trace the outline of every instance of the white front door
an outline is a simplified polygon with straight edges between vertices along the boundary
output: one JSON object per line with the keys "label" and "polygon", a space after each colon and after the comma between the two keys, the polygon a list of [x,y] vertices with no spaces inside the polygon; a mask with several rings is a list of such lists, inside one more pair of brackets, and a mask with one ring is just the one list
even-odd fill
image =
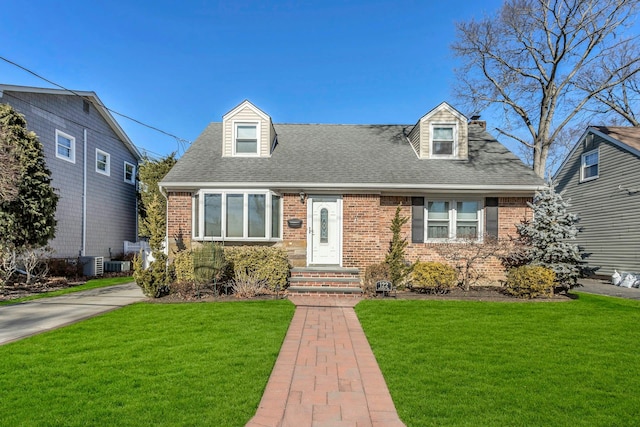
{"label": "white front door", "polygon": [[341,257],[341,198],[334,196],[325,196],[321,197],[309,197],[309,203],[308,222],[309,226],[308,233],[308,246],[312,249],[308,252],[309,264],[320,265],[340,265]]}

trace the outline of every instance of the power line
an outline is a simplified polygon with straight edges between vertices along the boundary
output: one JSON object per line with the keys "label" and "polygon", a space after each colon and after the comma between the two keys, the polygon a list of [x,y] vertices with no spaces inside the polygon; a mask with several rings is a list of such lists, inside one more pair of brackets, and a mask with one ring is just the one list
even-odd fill
{"label": "power line", "polygon": [[[138,124],[166,135],[175,139],[179,147],[184,149],[185,144],[190,144],[189,140],[182,138],[151,125],[145,123],[134,118],[111,109],[100,102],[97,102],[99,106],[114,114],[132,121]],[[0,55],[0,59],[23,70],[36,77],[47,82],[52,85],[69,92],[81,98],[85,99],[86,98],[76,92],[48,79],[29,69],[6,58]]]}

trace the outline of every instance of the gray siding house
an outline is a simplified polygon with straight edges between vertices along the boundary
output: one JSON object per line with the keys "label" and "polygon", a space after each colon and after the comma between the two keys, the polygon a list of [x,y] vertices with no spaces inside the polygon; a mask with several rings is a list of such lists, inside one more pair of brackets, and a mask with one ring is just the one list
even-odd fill
{"label": "gray siding house", "polygon": [[611,275],[614,270],[636,272],[640,270],[640,129],[632,127],[615,127],[593,126],[586,130],[555,174],[554,181],[557,185],[557,190],[565,192],[564,197],[570,200],[572,211],[580,216],[579,224],[581,231],[577,237],[577,243],[590,255],[587,259],[588,267],[597,268],[595,274],[600,275]]}
{"label": "gray siding house", "polygon": [[55,257],[99,256],[108,257],[123,252],[123,240],[136,241],[137,235],[136,168],[142,156],[94,92],[78,91],[70,92],[65,90],[6,85],[0,85],[0,103],[9,104],[26,118],[29,130],[35,132],[43,146],[47,165],[52,174],[52,185],[60,196],[56,214],[57,225],[55,238],[49,242]]}

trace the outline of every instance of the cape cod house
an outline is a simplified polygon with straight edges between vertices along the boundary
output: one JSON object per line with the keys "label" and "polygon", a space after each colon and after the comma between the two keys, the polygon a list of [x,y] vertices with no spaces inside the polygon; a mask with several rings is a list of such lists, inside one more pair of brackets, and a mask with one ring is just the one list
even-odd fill
{"label": "cape cod house", "polygon": [[59,197],[56,213],[56,237],[48,243],[54,251],[53,256],[59,258],[74,258],[79,256],[103,257],[107,258],[122,252],[124,240],[137,241],[137,229],[136,169],[141,156],[132,142],[94,92],[78,91],[8,85],[0,85],[0,103],[8,104],[25,117],[29,130],[35,132],[43,146],[46,164],[51,172],[52,184]]}
{"label": "cape cod house", "polygon": [[[171,254],[179,240],[188,246],[205,241],[221,241],[230,244],[278,245],[287,249],[293,267],[291,285],[298,289],[318,290],[323,286],[356,287],[367,266],[384,260],[392,234],[389,228],[397,206],[401,204],[403,215],[410,218],[403,231],[409,242],[406,252],[409,260],[438,260],[433,246],[465,236],[481,240],[487,235],[504,237],[515,232],[515,225],[531,214],[526,204],[544,183],[513,154],[486,132],[484,122],[470,120],[446,103],[442,103],[419,119],[414,125],[277,124],[264,112],[247,100],[223,115],[222,122],[210,123],[160,184],[168,199],[167,236]],[[494,259],[482,266],[487,275],[496,278],[502,275],[500,264]]]}
{"label": "cape cod house", "polygon": [[585,260],[589,268],[594,269],[596,275],[610,275],[615,271],[640,272],[640,218],[638,214],[640,207],[640,128],[628,127],[591,126],[586,129],[557,171],[554,178],[557,191],[564,191],[564,198],[570,200],[571,211],[579,215],[581,232],[576,236],[576,243],[589,255]]}

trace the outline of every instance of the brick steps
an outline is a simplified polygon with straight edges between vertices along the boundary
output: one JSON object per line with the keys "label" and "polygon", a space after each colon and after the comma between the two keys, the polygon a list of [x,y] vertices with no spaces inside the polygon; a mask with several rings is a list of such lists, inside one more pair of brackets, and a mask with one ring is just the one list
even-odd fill
{"label": "brick steps", "polygon": [[359,270],[351,268],[329,267],[300,267],[291,269],[290,285],[287,291],[289,295],[308,295],[355,296],[357,297],[362,295],[362,290],[360,286]]}

